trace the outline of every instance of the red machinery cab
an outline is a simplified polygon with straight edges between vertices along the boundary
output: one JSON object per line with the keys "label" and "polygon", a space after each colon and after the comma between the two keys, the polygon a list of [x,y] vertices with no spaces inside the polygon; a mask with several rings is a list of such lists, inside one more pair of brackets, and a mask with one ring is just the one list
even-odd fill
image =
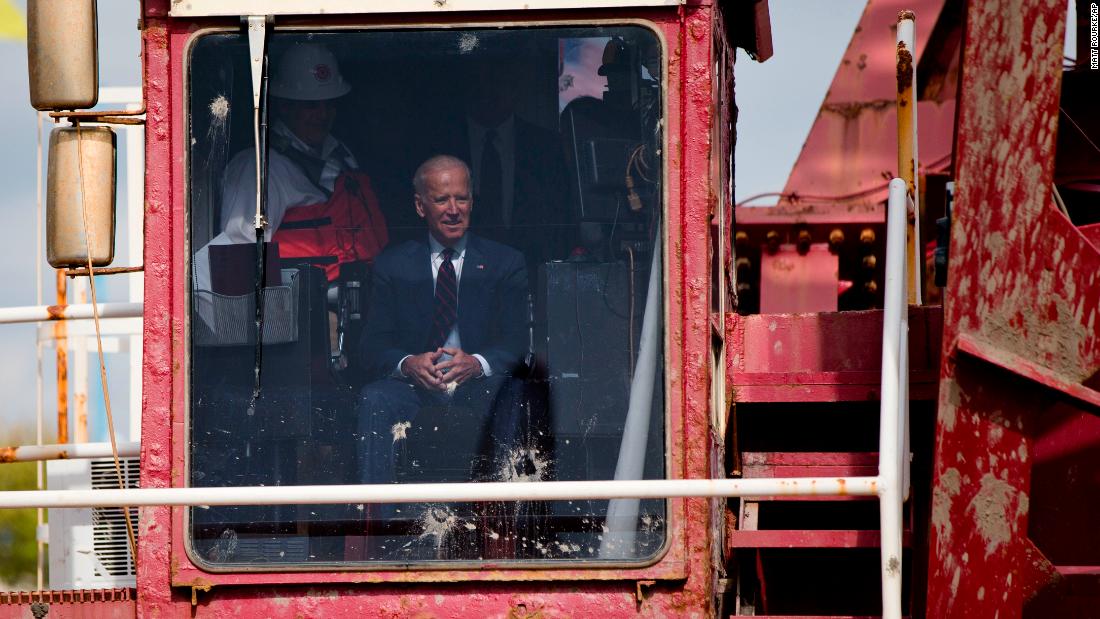
{"label": "red machinery cab", "polygon": [[[96,610],[107,616],[798,616],[1041,616],[1048,608],[1089,616],[1099,562],[1085,526],[1072,529],[1089,543],[1070,544],[1057,522],[1087,522],[1093,478],[1062,473],[1095,466],[1097,253],[1087,224],[1089,169],[1053,161],[1064,10],[1006,1],[973,8],[932,1],[916,49],[936,52],[865,78],[888,65],[867,55],[893,43],[898,5],[870,3],[787,189],[774,209],[733,208],[734,48],[763,61],[772,54],[767,3],[684,0],[605,2],[454,0],[363,7],[338,0],[147,0],[142,6],[146,146],[145,277],[141,489],[278,487],[481,482],[810,478],[835,482],[836,492],[735,497],[309,504],[273,498],[260,504],[143,507],[137,532],[136,589],[115,599],[41,597],[59,614]],[[951,230],[942,308],[909,296],[907,356],[883,362],[887,186],[859,184],[897,167],[894,96],[917,84],[926,166],[912,180],[912,247],[923,248],[941,214]],[[913,471],[897,556],[880,557],[878,408],[891,362],[903,368],[900,417],[912,414],[912,440],[898,447]],[[883,603],[879,586],[900,574],[899,603]],[[1049,199],[1055,182],[1074,192],[1070,210]],[[55,115],[108,123],[118,118],[62,112]],[[845,173],[820,174],[813,157]],[[910,291],[929,281],[918,266]],[[870,484],[849,494],[846,479]],[[1005,32],[986,42],[991,22]]]}
{"label": "red machinery cab", "polygon": [[[735,44],[766,56],[769,44],[765,7],[644,1],[569,11],[552,2],[520,11],[503,3],[319,15],[307,7],[273,7],[264,34],[265,211],[262,370],[255,398],[256,162],[249,31],[229,5],[147,3],[144,17],[147,99],[147,271],[165,275],[147,283],[147,325],[143,486],[263,486],[323,484],[579,480],[718,476],[725,409],[713,392],[721,383],[730,199],[732,59]],[[550,615],[714,613],[724,593],[718,583],[722,510],[704,499],[636,501],[551,501],[477,504],[297,505],[146,509],[142,515],[137,604],[146,613]],[[408,359],[439,348],[475,358],[481,367],[466,380],[434,394],[409,370]],[[444,237],[464,227],[456,253],[457,320],[433,343],[428,329],[437,321]],[[325,225],[332,220],[342,251],[286,242],[297,231]]]}

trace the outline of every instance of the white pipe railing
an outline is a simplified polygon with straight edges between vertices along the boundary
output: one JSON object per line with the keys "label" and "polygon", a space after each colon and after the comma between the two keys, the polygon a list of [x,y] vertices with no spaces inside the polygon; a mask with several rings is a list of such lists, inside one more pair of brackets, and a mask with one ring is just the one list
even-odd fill
{"label": "white pipe railing", "polygon": [[[41,461],[50,460],[109,458],[113,456],[111,444],[107,442],[99,443],[78,443],[60,444],[26,445],[11,447],[0,447],[0,463]],[[134,442],[121,442],[117,444],[119,457],[137,457],[140,453],[140,443]]]}
{"label": "white pipe railing", "polygon": [[[0,308],[0,324],[6,324],[53,321],[58,320],[80,320],[93,318],[92,304],[73,304],[64,306],[29,306]],[[98,303],[99,318],[142,318],[143,303],[137,302]]]}
{"label": "white pipe railing", "polygon": [[902,507],[906,490],[908,455],[907,443],[908,423],[908,326],[906,250],[906,235],[908,204],[907,186],[904,180],[895,177],[889,184],[882,349],[878,493],[880,501],[881,553],[883,617],[887,619],[900,619],[902,615],[901,602],[902,580]]}
{"label": "white pipe railing", "polygon": [[695,498],[830,495],[874,496],[878,491],[878,477],[822,478],[721,479],[675,480],[503,482],[244,487],[148,488],[0,492],[0,508],[85,508],[89,507],[212,506],[435,502],[466,502],[576,500]]}

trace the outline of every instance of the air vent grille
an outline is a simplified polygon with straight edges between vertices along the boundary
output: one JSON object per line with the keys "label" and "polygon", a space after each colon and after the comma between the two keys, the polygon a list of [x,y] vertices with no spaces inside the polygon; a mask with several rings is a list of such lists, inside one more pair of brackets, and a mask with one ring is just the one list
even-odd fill
{"label": "air vent grille", "polygon": [[[101,568],[105,573],[97,574],[103,576],[134,576],[136,573],[127,538],[126,522],[121,508],[92,508],[93,536],[93,548]],[[117,489],[119,485],[114,463],[112,459],[91,461],[91,489]],[[121,458],[120,462],[123,484],[126,488],[139,488],[139,460],[135,458]],[[136,529],[138,518],[138,509],[130,508],[131,521]]]}

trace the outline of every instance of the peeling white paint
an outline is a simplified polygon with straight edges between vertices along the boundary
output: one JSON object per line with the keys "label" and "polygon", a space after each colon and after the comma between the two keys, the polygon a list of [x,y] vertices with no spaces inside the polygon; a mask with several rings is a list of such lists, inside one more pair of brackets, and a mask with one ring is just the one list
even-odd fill
{"label": "peeling white paint", "polygon": [[407,421],[404,421],[393,424],[391,428],[391,435],[395,444],[399,440],[403,440],[407,438],[407,431],[411,426],[411,422]]}

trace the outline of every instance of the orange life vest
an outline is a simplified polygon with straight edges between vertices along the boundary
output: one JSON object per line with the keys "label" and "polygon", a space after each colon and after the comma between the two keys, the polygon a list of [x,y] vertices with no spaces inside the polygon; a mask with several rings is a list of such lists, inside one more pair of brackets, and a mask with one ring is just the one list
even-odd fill
{"label": "orange life vest", "polygon": [[343,172],[336,180],[333,193],[326,202],[288,208],[272,240],[278,243],[280,258],[302,258],[324,268],[329,282],[338,278],[341,263],[370,260],[383,250],[389,240],[384,216],[380,210],[368,176],[359,172]]}

